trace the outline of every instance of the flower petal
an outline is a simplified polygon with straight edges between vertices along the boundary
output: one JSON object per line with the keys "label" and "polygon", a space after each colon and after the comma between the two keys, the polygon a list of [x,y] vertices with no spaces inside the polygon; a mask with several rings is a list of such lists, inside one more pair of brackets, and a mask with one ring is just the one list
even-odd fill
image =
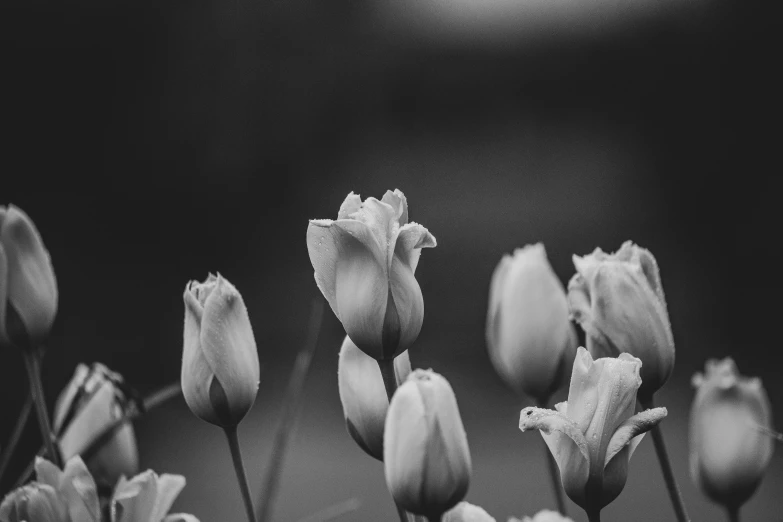
{"label": "flower petal", "polygon": [[111,522],[151,522],[151,516],[155,507],[157,496],[157,477],[152,470],[148,470],[127,481],[120,481],[111,501]]}
{"label": "flower petal", "polygon": [[338,219],[349,219],[351,215],[358,211],[361,207],[362,203],[360,195],[355,194],[351,191],[343,202],[338,212]]}
{"label": "flower petal", "polygon": [[224,391],[231,409],[232,421],[238,423],[252,406],[255,400],[259,383],[260,371],[257,348],[247,310],[241,295],[232,284],[218,274],[218,284],[207,299],[202,320],[200,340],[203,355]]}
{"label": "flower petal", "polygon": [[82,388],[90,372],[89,367],[85,364],[79,363],[74,373],[66,388],[57,398],[53,420],[53,430],[59,437],[64,426],[64,422],[66,418],[73,415],[73,410],[76,406],[74,403],[77,395]]}
{"label": "flower petal", "polygon": [[[521,411],[519,428],[523,432],[532,429],[539,430],[556,461],[560,470],[562,484],[569,497],[580,505],[585,505],[585,486],[589,477],[590,457],[588,443],[578,425],[562,412],[532,407],[528,407]],[[569,412],[572,407],[567,406]],[[561,405],[562,410],[567,409]]]}
{"label": "flower petal", "polygon": [[5,214],[0,231],[0,241],[5,251],[7,266],[7,274],[6,299],[14,308],[20,317],[33,344],[39,344],[48,333],[56,315],[58,300],[58,289],[50,257],[32,220],[18,207],[10,205]]}
{"label": "flower petal", "polygon": [[[418,337],[423,323],[424,305],[422,293],[419,285],[410,268],[395,257],[392,263],[389,279],[389,292],[396,311],[399,331],[397,346],[391,347],[396,355],[409,348]],[[383,346],[386,353],[387,347]],[[387,310],[387,315],[391,312]]]}
{"label": "flower petal", "polygon": [[177,497],[184,487],[186,483],[185,479],[182,475],[166,474],[158,476],[157,487],[157,495],[151,517],[150,522],[157,522],[163,519],[170,509]]}
{"label": "flower petal", "polygon": [[435,238],[424,226],[411,222],[401,227],[397,235],[394,250],[394,256],[398,258],[404,263],[411,268],[411,271],[415,273],[422,248],[433,248],[437,246],[437,242]]}
{"label": "flower petal", "polygon": [[200,337],[203,308],[194,295],[190,288],[194,282],[190,282],[186,287],[183,297],[185,308],[183,339],[183,355],[181,373],[181,382],[184,397],[189,408],[203,420],[219,425],[220,421],[215,412],[210,400],[209,392],[214,373],[202,350]]}
{"label": "flower petal", "polygon": [[396,219],[400,227],[405,226],[408,222],[408,209],[407,200],[404,194],[399,189],[395,189],[393,192],[389,190],[384,194],[381,201],[391,206],[394,210]]}
{"label": "flower petal", "polygon": [[609,466],[610,462],[620,451],[624,447],[629,446],[629,451],[628,458],[630,458],[641,440],[643,434],[651,429],[667,416],[667,409],[663,407],[659,407],[643,411],[629,418],[619,426],[611,438],[608,445],[605,460],[605,466]]}
{"label": "flower petal", "polygon": [[69,512],[73,521],[101,522],[101,513],[96,484],[81,457],[77,456],[68,460],[64,470],[59,478],[60,482],[57,488],[67,501]]}

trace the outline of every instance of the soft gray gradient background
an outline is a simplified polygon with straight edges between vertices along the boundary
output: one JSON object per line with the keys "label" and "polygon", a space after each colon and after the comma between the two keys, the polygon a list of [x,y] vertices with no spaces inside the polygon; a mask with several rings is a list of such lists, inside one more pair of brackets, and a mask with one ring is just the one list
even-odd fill
{"label": "soft gray gradient background", "polygon": [[[410,357],[415,367],[431,367],[447,377],[455,389],[471,446],[475,471],[467,499],[483,506],[500,521],[554,506],[538,433],[519,433],[518,413],[528,402],[515,396],[496,379],[485,353],[484,328],[489,278],[501,255],[529,242],[543,241],[556,272],[565,283],[572,274],[571,255],[588,253],[596,246],[612,251],[628,238],[652,250],[660,264],[677,346],[676,370],[658,400],[670,410],[663,428],[693,521],[721,520],[722,513],[691,484],[687,464],[687,416],[693,393],[688,381],[708,357],[734,356],[743,374],[762,376],[778,419],[783,418],[779,365],[776,196],[771,187],[772,136],[755,123],[772,117],[773,75],[752,60],[772,60],[769,18],[749,2],[592,2],[577,10],[567,3],[455,2],[382,3],[292,1],[77,2],[40,2],[0,7],[4,101],[0,203],[17,203],[34,218],[51,253],[60,286],[60,310],[43,367],[50,404],[80,361],[103,361],[145,393],[179,378],[184,283],[219,270],[243,292],[253,323],[262,366],[259,400],[239,430],[252,487],[258,489],[278,417],[281,395],[296,352],[302,344],[311,299],[318,295],[304,242],[307,219],[333,217],[348,191],[379,197],[388,189],[401,188],[409,198],[411,219],[426,225],[438,239],[439,247],[424,252],[417,273],[425,301],[425,325]],[[345,432],[336,381],[337,352],[344,333],[328,307],[303,407],[283,476],[275,521],[294,521],[326,506],[354,497],[362,506],[343,521],[396,520],[379,464],[364,455]],[[136,423],[144,468],[186,475],[188,484],[175,507],[207,522],[242,519],[240,500],[223,433],[195,418],[178,399]],[[604,513],[606,522],[674,520],[650,440],[644,441],[633,458],[626,490]],[[19,354],[1,353],[0,362],[0,443],[4,443],[26,390]],[[783,452],[776,452],[764,482],[743,511],[745,521],[782,520]],[[32,422],[12,471],[17,472],[39,441]],[[571,504],[575,521],[586,518]]]}

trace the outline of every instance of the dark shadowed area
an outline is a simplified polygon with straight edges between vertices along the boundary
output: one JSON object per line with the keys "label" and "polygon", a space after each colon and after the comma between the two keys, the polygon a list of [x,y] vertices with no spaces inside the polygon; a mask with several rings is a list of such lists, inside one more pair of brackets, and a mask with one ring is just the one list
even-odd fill
{"label": "dark shadowed area", "polygon": [[[475,474],[467,497],[501,521],[554,507],[540,435],[518,430],[519,409],[530,404],[503,387],[485,355],[484,327],[490,275],[503,254],[527,243],[544,241],[552,266],[565,284],[574,272],[571,257],[600,247],[613,252],[628,238],[651,250],[659,261],[677,348],[677,367],[657,401],[670,410],[662,426],[693,521],[719,520],[724,515],[696,489],[688,471],[687,420],[693,393],[689,381],[709,357],[733,356],[742,374],[762,377],[777,419],[783,419],[783,388],[778,363],[780,304],[775,221],[777,193],[772,190],[773,139],[756,120],[772,120],[772,99],[781,90],[772,81],[772,22],[753,3],[724,1],[548,2],[475,1],[365,2],[296,0],[260,2],[77,0],[68,3],[40,1],[0,6],[3,128],[0,204],[15,203],[34,219],[52,256],[60,291],[60,308],[42,368],[50,406],[79,362],[102,361],[144,393],[180,379],[184,284],[218,270],[242,291],[253,323],[262,369],[258,400],[239,430],[251,484],[257,491],[279,415],[282,394],[297,351],[303,344],[311,299],[319,296],[304,241],[308,218],[333,218],[348,192],[377,197],[397,187],[408,197],[411,219],[426,226],[438,240],[437,248],[424,251],[416,272],[425,300],[425,323],[410,357],[415,367],[432,368],[447,377],[455,390],[471,447]],[[343,329],[328,306],[296,433],[285,468],[274,520],[289,522],[353,497],[362,504],[343,521],[396,520],[381,466],[358,448],[345,430],[335,374]],[[174,507],[208,522],[242,519],[243,510],[223,433],[193,416],[180,398],[136,422],[143,469],[184,474],[189,482]],[[643,441],[633,459],[626,489],[604,512],[604,521],[652,522],[674,519],[650,439]],[[0,353],[0,444],[4,444],[27,390],[20,354]],[[747,521],[772,520],[781,513],[783,454],[778,447],[765,480],[742,512]],[[32,421],[10,473],[16,476],[40,442]],[[579,508],[569,504],[575,522],[587,520]]]}

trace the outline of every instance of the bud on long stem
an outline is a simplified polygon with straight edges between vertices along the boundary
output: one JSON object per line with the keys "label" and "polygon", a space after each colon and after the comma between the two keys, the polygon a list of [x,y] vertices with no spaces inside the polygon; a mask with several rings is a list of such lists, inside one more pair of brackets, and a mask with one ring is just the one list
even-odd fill
{"label": "bud on long stem", "polygon": [[237,476],[248,519],[248,522],[255,522],[255,515],[243,463],[238,439],[236,425],[229,427],[225,427],[224,431],[226,435],[231,453],[232,459]]}

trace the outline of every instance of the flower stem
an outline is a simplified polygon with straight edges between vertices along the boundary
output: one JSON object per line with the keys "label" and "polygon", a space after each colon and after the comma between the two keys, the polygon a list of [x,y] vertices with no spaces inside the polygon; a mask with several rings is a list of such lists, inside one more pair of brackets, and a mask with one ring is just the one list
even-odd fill
{"label": "flower stem", "polygon": [[[678,522],[689,522],[689,518],[685,506],[681,493],[675,479],[661,429],[659,425],[655,425],[651,431],[655,448],[667,487],[668,491]],[[654,402],[651,396],[650,400],[640,401],[644,409],[650,409],[654,407]]]}
{"label": "flower stem", "polygon": [[306,380],[316,348],[323,314],[323,301],[319,299],[314,299],[312,305],[305,344],[298,354],[289,378],[287,390],[283,400],[281,417],[272,447],[271,461],[262,480],[262,486],[258,509],[257,521],[266,522],[270,519],[288,443],[293,439],[295,424],[301,401]]}
{"label": "flower stem", "polygon": [[[551,479],[556,501],[557,508],[561,515],[567,516],[564,492],[562,487],[557,463],[543,438],[541,438],[543,445],[543,450],[549,470],[549,474]],[[546,401],[539,401],[539,408],[545,408],[548,406]]]}
{"label": "flower stem", "polygon": [[245,506],[248,519],[249,522],[255,522],[255,516],[252,501],[243,463],[238,439],[236,426],[223,428],[227,438],[234,466]]}
{"label": "flower stem", "polygon": [[[392,398],[398,386],[394,365],[394,359],[379,359],[377,362],[381,373],[389,403],[391,403]],[[401,522],[408,522],[408,517],[405,511],[395,500],[395,505]]]}
{"label": "flower stem", "polygon": [[587,512],[588,520],[590,522],[600,522],[600,510],[596,510],[598,511]]}
{"label": "flower stem", "polygon": [[33,399],[31,394],[27,394],[25,400],[10,437],[6,445],[0,458],[0,480],[1,482],[5,472],[26,425],[32,409],[33,403]]}
{"label": "flower stem", "polygon": [[739,506],[733,506],[731,507],[727,507],[727,513],[729,521],[730,522],[740,522],[739,510]]}
{"label": "flower stem", "polygon": [[54,439],[46,407],[41,379],[39,360],[37,354],[32,350],[23,350],[23,356],[24,358],[30,386],[30,393],[34,402],[40,430],[43,441],[46,447],[47,453],[52,462],[58,467],[62,467],[60,456],[54,445]]}

